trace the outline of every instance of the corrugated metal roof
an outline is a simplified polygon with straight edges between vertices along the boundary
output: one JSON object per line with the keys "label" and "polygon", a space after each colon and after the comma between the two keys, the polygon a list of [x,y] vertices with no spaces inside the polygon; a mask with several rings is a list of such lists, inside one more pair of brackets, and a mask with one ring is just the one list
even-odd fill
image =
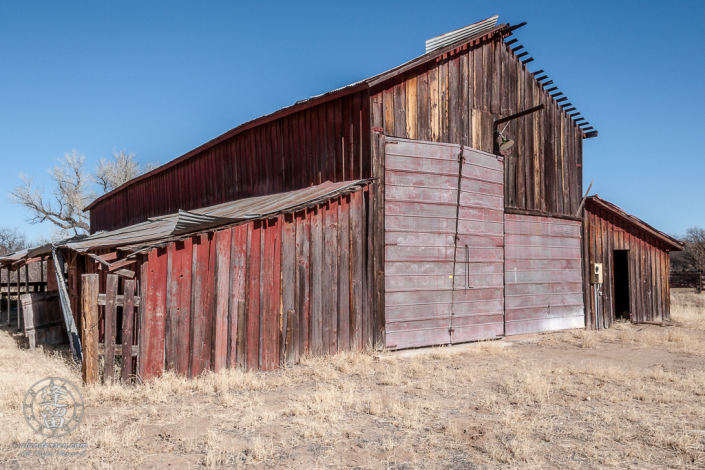
{"label": "corrugated metal roof", "polygon": [[83,252],[93,249],[124,247],[132,249],[150,242],[163,241],[184,235],[238,222],[270,218],[280,214],[294,212],[355,191],[371,182],[369,179],[334,183],[328,181],[320,185],[294,191],[238,200],[191,211],[185,211],[151,219],[145,222],[108,232],[100,232],[83,239],[59,245],[77,251]]}
{"label": "corrugated metal roof", "polygon": [[495,16],[459,29],[441,35],[430,39],[425,42],[426,53],[445,47],[467,38],[494,28],[498,19],[498,15]]}

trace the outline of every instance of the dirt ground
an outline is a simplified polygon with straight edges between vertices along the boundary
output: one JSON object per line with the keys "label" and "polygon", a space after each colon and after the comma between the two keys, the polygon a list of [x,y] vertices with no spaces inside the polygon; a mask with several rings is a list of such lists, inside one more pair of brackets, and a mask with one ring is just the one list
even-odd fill
{"label": "dirt ground", "polygon": [[[578,330],[465,346],[394,354],[386,353],[342,354],[328,358],[308,358],[295,367],[270,373],[224,372],[189,381],[171,374],[139,387],[80,386],[80,372],[55,353],[19,349],[17,338],[7,331],[0,332],[0,461],[2,468],[353,468],[357,469],[604,468],[705,468],[705,296],[679,290],[672,294],[672,318],[681,325],[665,327],[620,323],[604,333]],[[66,377],[81,388],[87,411],[77,431],[53,441],[86,443],[83,456],[23,456],[19,444],[43,442],[24,422],[21,403],[29,386],[47,376]]]}

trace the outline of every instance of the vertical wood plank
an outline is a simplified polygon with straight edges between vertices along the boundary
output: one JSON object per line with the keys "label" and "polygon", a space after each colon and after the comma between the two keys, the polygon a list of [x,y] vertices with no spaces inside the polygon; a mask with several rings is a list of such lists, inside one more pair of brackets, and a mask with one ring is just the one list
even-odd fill
{"label": "vertical wood plank", "polygon": [[248,225],[248,251],[249,255],[248,264],[248,278],[249,282],[247,296],[247,370],[257,370],[259,366],[259,361],[260,315],[260,286],[261,264],[261,240],[262,222],[256,221]]}
{"label": "vertical wood plank", "polygon": [[276,218],[264,222],[264,242],[262,256],[262,275],[261,282],[263,295],[261,309],[261,318],[262,324],[260,329],[262,333],[260,338],[262,355],[260,366],[261,370],[273,370],[279,365],[280,303],[280,276],[281,236],[280,232],[281,226]]}
{"label": "vertical wood plank", "polygon": [[448,118],[448,142],[462,144],[461,137],[462,120],[461,115],[461,93],[460,86],[461,82],[460,71],[460,59],[458,54],[454,54],[448,62],[448,95],[447,100],[448,104],[447,108]]}
{"label": "vertical wood plank", "polygon": [[238,355],[241,352],[237,349],[238,345],[238,338],[247,336],[247,330],[239,330],[242,323],[239,317],[240,313],[239,301],[245,302],[247,290],[247,275],[248,223],[231,228],[231,233],[230,278],[231,279],[229,308],[230,326],[229,341],[230,347],[229,352],[228,367],[244,367]]}
{"label": "vertical wood plank", "polygon": [[247,360],[247,351],[248,329],[246,300],[241,298],[237,300],[237,334],[235,342],[236,342],[236,361],[235,365],[239,370],[246,371],[248,363]]}
{"label": "vertical wood plank", "polygon": [[418,139],[418,123],[417,119],[418,105],[417,76],[415,71],[407,73],[406,92],[406,106],[405,104],[406,115],[405,119],[406,123],[406,136],[410,139]]}
{"label": "vertical wood plank", "polygon": [[338,332],[337,339],[339,351],[350,351],[351,317],[350,305],[351,299],[350,270],[351,266],[350,259],[350,195],[338,197],[338,252],[339,256],[338,269]]}
{"label": "vertical wood plank", "polygon": [[374,266],[373,271],[375,291],[374,296],[374,325],[373,329],[374,339],[374,346],[384,346],[386,342],[385,327],[385,280],[384,276],[385,256],[385,221],[384,217],[385,213],[384,203],[385,199],[385,187],[381,183],[385,177],[385,136],[381,135],[375,140],[376,148],[373,161],[376,166],[375,176],[379,178],[373,185],[371,190],[375,192],[373,200],[374,206],[373,210],[374,220],[372,226],[375,231],[373,241],[374,254],[373,258]]}
{"label": "vertical wood plank", "polygon": [[360,350],[363,346],[363,330],[362,326],[363,314],[363,285],[364,277],[363,268],[364,246],[365,234],[363,230],[363,216],[362,191],[359,190],[351,194],[350,216],[351,234],[351,283],[352,287],[351,296],[351,348],[355,350]]}
{"label": "vertical wood plank", "polygon": [[425,64],[419,67],[419,73],[416,84],[417,92],[417,139],[421,140],[430,141],[431,137],[430,128],[431,130],[430,106],[428,64]]}
{"label": "vertical wood plank", "polygon": [[97,325],[98,319],[98,274],[86,274],[82,276],[82,288],[81,292],[82,306],[82,335],[81,340],[83,357],[82,364],[82,374],[83,382],[87,384],[94,384],[99,383],[98,331]]}
{"label": "vertical wood plank", "polygon": [[[287,312],[290,310],[296,311],[296,293],[297,281],[296,277],[297,273],[296,254],[296,221],[295,214],[287,214],[282,217],[282,245],[281,250],[282,254],[281,259],[282,284],[281,288],[282,292],[282,311]],[[299,315],[296,315],[292,320],[293,324],[291,326],[295,335],[292,339],[296,350],[298,352],[300,338],[298,334],[300,330]],[[298,353],[294,357],[293,360],[298,359]]]}
{"label": "vertical wood plank", "polygon": [[405,83],[403,75],[400,75],[394,78],[393,96],[394,114],[394,135],[400,137],[406,137],[406,114],[405,107],[406,103],[405,92]]}
{"label": "vertical wood plank", "polygon": [[438,63],[438,74],[437,78],[439,98],[439,125],[440,129],[439,141],[444,142],[449,142],[450,137],[449,104],[450,95],[449,78],[449,59],[445,59]]}
{"label": "vertical wood plank", "polygon": [[124,300],[122,324],[122,383],[129,383],[133,374],[132,367],[132,347],[134,342],[133,335],[135,300],[135,280],[131,279],[125,279],[123,288],[124,294]]}
{"label": "vertical wood plank", "polygon": [[113,384],[114,380],[114,363],[115,355],[116,333],[118,281],[118,276],[113,274],[107,274],[106,293],[105,318],[105,355],[104,382],[107,384]]}
{"label": "vertical wood plank", "polygon": [[232,233],[230,229],[215,232],[215,246],[216,250],[215,259],[215,274],[216,278],[215,287],[215,297],[216,309],[214,329],[213,360],[214,371],[217,372],[227,367],[228,347],[228,333],[229,329],[228,320],[228,313],[230,301],[230,289],[231,285],[230,274],[231,239]]}
{"label": "vertical wood plank", "polygon": [[430,133],[430,140],[434,142],[440,141],[440,112],[439,95],[438,72],[438,63],[432,64],[429,67],[428,73],[429,87],[430,113],[430,122],[431,126]]}
{"label": "vertical wood plank", "polygon": [[322,279],[323,301],[323,349],[325,353],[332,354],[337,353],[338,305],[338,272],[337,209],[338,203],[334,200],[324,204],[323,217],[324,226],[323,233],[323,274]]}
{"label": "vertical wood plank", "polygon": [[460,57],[459,65],[460,83],[460,93],[459,97],[460,101],[456,106],[460,115],[459,126],[460,124],[460,144],[466,146],[470,146],[469,135],[469,123],[471,119],[471,113],[469,103],[469,88],[470,84],[469,80],[468,59],[469,53],[467,49],[463,51]]}
{"label": "vertical wood plank", "polygon": [[323,233],[322,229],[323,221],[323,206],[317,206],[311,214],[311,229],[310,260],[310,349],[313,355],[320,355],[324,353],[323,346],[323,287],[321,278],[323,270]]}
{"label": "vertical wood plank", "polygon": [[141,380],[149,380],[159,376],[163,373],[164,359],[165,324],[167,279],[167,266],[168,256],[165,248],[156,248],[149,253],[149,278],[142,296],[145,307],[145,321],[142,326],[145,333],[144,337],[145,343],[140,345],[140,350],[144,349],[144,371]]}
{"label": "vertical wood plank", "polygon": [[373,345],[373,315],[374,309],[373,302],[375,289],[374,284],[373,264],[374,252],[372,223],[374,222],[372,207],[372,196],[369,186],[364,189],[362,200],[364,207],[363,211],[364,259],[363,272],[364,270],[363,289],[362,346],[363,350]]}
{"label": "vertical wood plank", "polygon": [[296,299],[294,304],[298,314],[298,339],[295,339],[298,345],[298,349],[294,360],[298,361],[303,354],[309,350],[309,294],[310,290],[309,263],[310,233],[311,218],[312,210],[299,212],[295,216],[296,225],[295,232],[296,279],[295,292]]}
{"label": "vertical wood plank", "polygon": [[188,238],[183,241],[171,243],[168,248],[169,255],[171,259],[171,270],[169,278],[169,309],[166,324],[167,335],[165,357],[167,370],[174,370],[183,375],[187,375],[189,370],[190,330],[191,312],[193,249],[193,238]]}

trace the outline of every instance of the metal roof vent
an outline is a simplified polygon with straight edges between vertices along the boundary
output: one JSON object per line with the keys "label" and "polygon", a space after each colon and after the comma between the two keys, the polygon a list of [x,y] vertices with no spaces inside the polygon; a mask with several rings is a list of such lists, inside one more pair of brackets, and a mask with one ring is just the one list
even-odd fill
{"label": "metal roof vent", "polygon": [[426,48],[426,53],[439,49],[470,37],[484,31],[494,28],[498,19],[498,15],[495,16],[477,23],[444,34],[430,39],[425,42]]}

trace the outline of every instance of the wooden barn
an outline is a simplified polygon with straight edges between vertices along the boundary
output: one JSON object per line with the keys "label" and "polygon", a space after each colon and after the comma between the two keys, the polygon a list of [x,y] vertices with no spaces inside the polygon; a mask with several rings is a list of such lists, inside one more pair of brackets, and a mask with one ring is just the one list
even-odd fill
{"label": "wooden barn", "polygon": [[[133,361],[123,361],[123,379],[136,373],[144,380],[171,369],[190,376],[225,367],[268,370],[295,361],[303,353],[324,354],[369,347],[403,348],[456,343],[594,325],[588,277],[594,248],[609,249],[587,236],[597,200],[589,200],[583,215],[583,140],[598,135],[542,69],[530,73],[527,67],[533,60],[513,35],[520,25],[498,24],[495,17],[427,41],[425,54],[387,72],[296,104],[241,125],[182,156],[98,198],[90,206],[91,236],[53,246],[66,262],[68,300],[89,357],[103,356],[112,366],[115,354],[132,355]],[[657,298],[641,289],[633,302],[651,301],[667,319],[667,283],[655,281],[661,292]],[[640,227],[643,238],[651,235],[663,253],[674,245]],[[645,302],[629,309],[641,318],[655,318]],[[87,380],[97,380],[98,367],[88,364]],[[645,272],[633,261],[629,275],[642,276]]]}
{"label": "wooden barn", "polygon": [[[587,197],[583,220],[583,250],[585,254],[584,286],[586,311],[586,327],[596,329],[607,328],[618,319],[634,321],[653,321],[660,322],[670,320],[669,252],[682,250],[683,244],[624,211],[615,205],[596,196]],[[592,276],[595,264],[601,265],[602,283]]]}

